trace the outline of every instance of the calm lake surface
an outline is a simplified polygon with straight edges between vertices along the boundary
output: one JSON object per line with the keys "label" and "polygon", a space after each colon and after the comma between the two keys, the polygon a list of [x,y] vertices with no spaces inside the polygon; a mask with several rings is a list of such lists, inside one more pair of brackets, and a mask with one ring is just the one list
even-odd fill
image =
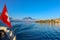
{"label": "calm lake surface", "polygon": [[45,24],[36,23],[24,22],[20,22],[18,23],[12,23],[14,24],[13,29],[16,35],[17,39],[18,40],[60,40],[60,23],[54,23],[56,24],[52,23],[53,24],[43,23]]}

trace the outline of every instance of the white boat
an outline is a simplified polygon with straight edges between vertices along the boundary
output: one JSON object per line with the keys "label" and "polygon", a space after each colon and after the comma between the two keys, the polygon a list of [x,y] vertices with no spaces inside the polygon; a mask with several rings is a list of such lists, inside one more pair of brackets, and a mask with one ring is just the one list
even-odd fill
{"label": "white boat", "polygon": [[16,37],[13,32],[10,28],[4,26],[0,26],[0,40],[16,40]]}

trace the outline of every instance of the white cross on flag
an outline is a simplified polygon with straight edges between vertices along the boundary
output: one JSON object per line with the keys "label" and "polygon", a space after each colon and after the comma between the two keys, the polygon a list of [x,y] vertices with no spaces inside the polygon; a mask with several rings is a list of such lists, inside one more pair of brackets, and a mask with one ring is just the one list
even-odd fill
{"label": "white cross on flag", "polygon": [[9,19],[7,9],[5,4],[4,7],[2,11],[1,17],[0,17],[3,22],[9,27],[11,28],[11,24]]}

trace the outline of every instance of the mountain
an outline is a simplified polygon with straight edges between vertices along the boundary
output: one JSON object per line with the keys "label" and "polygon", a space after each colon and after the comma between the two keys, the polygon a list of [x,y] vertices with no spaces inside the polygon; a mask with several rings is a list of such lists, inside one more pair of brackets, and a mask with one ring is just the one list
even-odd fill
{"label": "mountain", "polygon": [[31,17],[24,17],[23,20],[35,20]]}
{"label": "mountain", "polygon": [[36,20],[31,17],[25,17],[21,20],[26,21],[33,21]]}

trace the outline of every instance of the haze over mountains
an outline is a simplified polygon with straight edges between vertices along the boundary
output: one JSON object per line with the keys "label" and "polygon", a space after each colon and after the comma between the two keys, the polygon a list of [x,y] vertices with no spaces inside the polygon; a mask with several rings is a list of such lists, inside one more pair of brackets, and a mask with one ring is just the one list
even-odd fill
{"label": "haze over mountains", "polygon": [[31,17],[25,17],[21,19],[15,19],[11,17],[10,18],[11,21],[19,22],[20,20],[20,22],[23,21],[34,21],[36,20]]}
{"label": "haze over mountains", "polygon": [[[41,21],[43,19],[38,20],[31,17],[25,17],[21,19],[15,19],[11,17],[10,16],[10,20],[14,22],[19,22],[30,21]],[[60,21],[60,18],[55,18],[57,19],[48,19],[49,21],[52,20],[57,21],[55,20]],[[44,19],[43,21],[45,21]],[[47,19],[46,18],[46,20],[47,20]]]}

